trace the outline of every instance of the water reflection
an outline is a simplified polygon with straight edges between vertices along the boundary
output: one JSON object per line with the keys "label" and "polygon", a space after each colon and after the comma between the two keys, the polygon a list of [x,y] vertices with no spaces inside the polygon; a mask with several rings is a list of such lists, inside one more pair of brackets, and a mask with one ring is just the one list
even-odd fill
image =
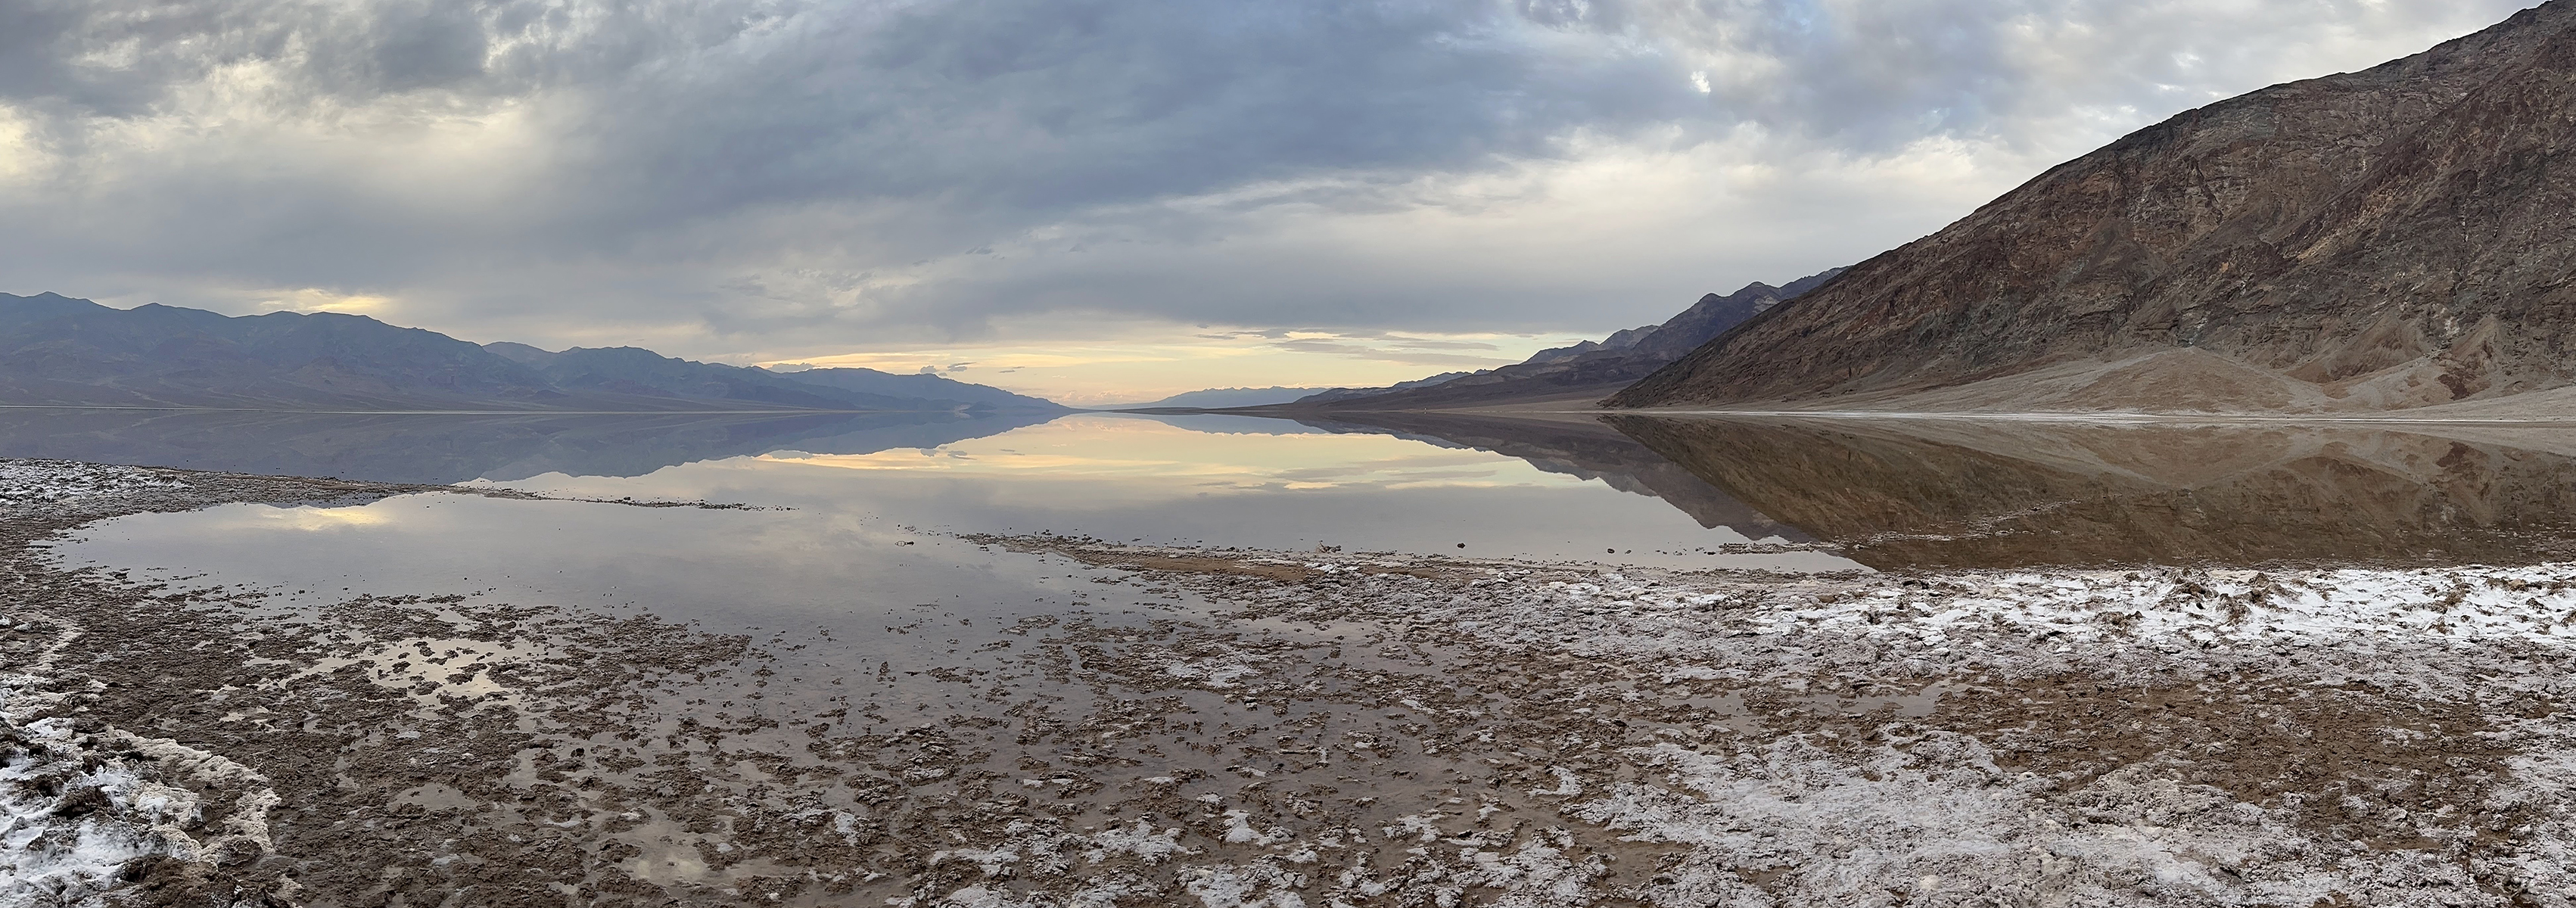
{"label": "water reflection", "polygon": [[[511,484],[519,488],[593,498],[632,496],[775,504],[822,512],[858,511],[924,529],[963,532],[1053,532],[1159,544],[1235,546],[1281,550],[1337,549],[1693,566],[1829,570],[1859,567],[1846,559],[1785,544],[1779,524],[1757,518],[1710,526],[1646,493],[1630,473],[1586,469],[1531,456],[1378,432],[1334,431],[1277,420],[1211,416],[1179,418],[1078,413],[1042,424],[928,448],[840,454],[787,450],[673,468],[635,479],[547,475]],[[1659,481],[1694,485],[1702,497],[1723,497],[1637,443],[1594,423],[1589,434],[1670,472]]]}
{"label": "water reflection", "polygon": [[1601,483],[1624,492],[1659,498],[1707,528],[1725,527],[1751,539],[1805,542],[1813,539],[1804,531],[1753,508],[1651,448],[1588,415],[1571,414],[1506,417],[1460,413],[1355,412],[1326,418],[1302,417],[1299,422],[1326,431],[1387,433],[1431,444],[1474,448],[1521,459],[1537,469]]}
{"label": "water reflection", "polygon": [[1609,416],[1607,423],[1758,510],[1836,544],[1852,559],[1879,568],[2298,562],[2399,564],[2527,563],[2568,558],[2576,542],[2576,429],[2540,426],[2377,427],[2303,424],[2201,425],[1858,419],[1787,421]]}
{"label": "water reflection", "polygon": [[1809,570],[2299,561],[2397,564],[2518,563],[2567,557],[2576,533],[2576,428],[2508,425],[2114,424],[2021,421],[1695,418],[1576,414],[1355,413],[1297,420],[1218,416],[853,414],[560,416],[343,415],[0,409],[0,455],[413,482],[495,481],[586,495],[708,498],[871,515],[930,528],[970,532],[1055,531],[1159,542],[1301,549],[1317,547]]}
{"label": "water reflection", "polygon": [[390,482],[449,483],[480,478],[507,481],[549,473],[592,476],[641,476],[669,466],[790,448],[815,452],[860,454],[896,448],[928,448],[1044,422],[1054,414],[1006,413],[979,416],[941,413],[802,414],[601,414],[573,415],[311,414],[214,411],[136,411],[48,408],[0,408],[0,456],[60,459],[275,475],[320,476]]}
{"label": "water reflection", "polygon": [[[414,482],[488,481],[582,497],[705,500],[784,506],[819,515],[858,515],[931,531],[1082,533],[1123,540],[1290,549],[1315,548],[1802,570],[1848,569],[1858,565],[1827,553],[1798,549],[1796,532],[1741,505],[1628,438],[1590,420],[1520,425],[1460,419],[1386,429],[1225,416],[847,414],[753,415],[686,414],[474,416],[0,410],[0,454],[248,472]],[[366,543],[417,551],[483,551],[478,541],[412,533],[435,510],[403,505],[399,525],[373,529]],[[602,533],[579,543],[603,549],[651,550],[646,540]],[[519,535],[507,527],[479,531],[487,542]],[[193,524],[178,535],[213,531]]]}

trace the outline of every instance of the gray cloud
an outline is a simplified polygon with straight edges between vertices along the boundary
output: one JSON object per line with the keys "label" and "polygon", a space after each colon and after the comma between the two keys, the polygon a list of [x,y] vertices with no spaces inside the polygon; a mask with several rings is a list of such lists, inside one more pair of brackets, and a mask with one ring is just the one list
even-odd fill
{"label": "gray cloud", "polygon": [[[2499,20],[2526,0],[2163,0],[1293,0],[1259,5],[1150,0],[650,0],[564,3],[535,0],[0,0],[0,261],[19,290],[250,309],[268,292],[305,288],[394,298],[391,317],[478,338],[647,343],[697,355],[824,354],[836,346],[975,337],[1036,317],[1371,330],[1593,330],[1657,321],[1702,292],[1844,264],[1931,228],[2043,166],[2147,121],[2270,81],[2368,65]],[[1625,192],[1662,212],[1650,218],[1612,204]]]}
{"label": "gray cloud", "polygon": [[1421,352],[1406,348],[1418,345],[1408,344],[1393,349],[1322,339],[1293,339],[1281,341],[1271,345],[1277,349],[1298,353],[1327,355],[1351,359],[1429,366],[1452,367],[1464,366],[1474,368],[1489,367],[1496,364],[1494,357]]}

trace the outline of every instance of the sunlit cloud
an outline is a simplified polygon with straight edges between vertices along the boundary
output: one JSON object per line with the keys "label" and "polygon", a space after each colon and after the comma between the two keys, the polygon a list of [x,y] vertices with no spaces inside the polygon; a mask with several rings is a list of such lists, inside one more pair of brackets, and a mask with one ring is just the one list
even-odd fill
{"label": "sunlit cloud", "polygon": [[949,377],[1004,387],[1077,405],[1138,403],[1209,386],[1288,387],[1388,384],[1442,371],[1470,371],[1519,362],[1540,349],[1572,342],[1570,337],[1539,335],[1425,335],[1381,332],[1339,333],[1304,330],[1248,330],[1217,333],[1191,326],[1133,323],[1118,334],[1066,340],[1001,338],[992,346],[893,350],[784,358],[778,364],[869,368],[896,373],[937,372]]}
{"label": "sunlit cloud", "polygon": [[[2173,113],[2270,83],[2366,67],[2493,23],[2531,0],[2017,0],[1783,0],[1207,4],[1160,0],[679,0],[642,4],[587,0],[29,1],[0,30],[0,257],[9,290],[221,309],[365,312],[479,341],[514,339],[549,347],[634,345],[734,364],[925,352],[904,365],[972,378],[1005,374],[1099,398],[1224,384],[1382,384],[1559,342],[1660,321],[1702,294],[1846,265],[1935,229],[2052,164]],[[1138,372],[1037,375],[1068,361],[1002,360],[1052,351],[1085,364],[1139,363]],[[1321,343],[1264,349],[1194,335],[1239,331]],[[1220,352],[1188,357],[1164,348],[1205,342]]]}
{"label": "sunlit cloud", "polygon": [[391,315],[395,301],[388,297],[369,294],[344,294],[316,288],[270,291],[260,294],[255,306],[262,311],[327,312],[381,316]]}

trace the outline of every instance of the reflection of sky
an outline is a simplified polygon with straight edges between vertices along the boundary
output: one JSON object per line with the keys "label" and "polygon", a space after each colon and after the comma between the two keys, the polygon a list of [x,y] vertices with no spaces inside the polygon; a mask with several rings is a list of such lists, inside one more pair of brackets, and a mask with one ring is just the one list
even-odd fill
{"label": "reflection of sky", "polygon": [[1114,414],[1076,414],[1047,423],[929,448],[842,455],[785,451],[693,463],[634,478],[541,475],[508,486],[598,499],[626,496],[784,506],[816,514],[859,514],[933,531],[1088,534],[1116,540],[1300,550],[1328,544],[1354,551],[1402,551],[1490,557],[1597,560],[1702,567],[1850,568],[1853,563],[1821,552],[1721,556],[1714,548],[1752,540],[1728,527],[1707,528],[1660,498],[1615,490],[1608,483],[1540,470],[1520,458],[1380,434],[1277,431],[1297,424],[1261,419],[1204,415],[1174,419]]}
{"label": "reflection of sky", "polygon": [[1295,424],[1235,417],[1195,417],[1177,421],[1109,414],[1081,414],[980,438],[865,454],[776,453],[692,462],[637,477],[542,475],[505,486],[592,499],[693,500],[761,506],[749,511],[416,495],[345,507],[230,505],[188,513],[131,515],[84,529],[66,553],[79,560],[331,595],[340,591],[389,593],[482,592],[503,601],[640,607],[737,626],[767,626],[932,603],[978,616],[1077,600],[1093,586],[1037,559],[984,549],[941,533],[1053,531],[1127,541],[1293,550],[1386,551],[1707,567],[1842,569],[1857,565],[1828,553],[1718,554],[1715,547],[1747,540],[1728,528],[1707,529],[1662,500],[1539,469],[1518,458],[1376,434],[1275,431]]}
{"label": "reflection of sky", "polygon": [[244,506],[219,510],[225,515],[224,524],[215,529],[253,532],[282,530],[314,533],[383,525],[391,522],[393,517],[379,509],[346,507],[341,508]]}
{"label": "reflection of sky", "polygon": [[1105,482],[1149,480],[1137,494],[1190,494],[1211,489],[1396,489],[1425,487],[1580,486],[1586,481],[1539,470],[1520,460],[1467,449],[1448,449],[1377,434],[1321,434],[1258,435],[1193,431],[1157,420],[1103,415],[1080,415],[987,437],[961,441],[926,450],[900,449],[860,455],[817,455],[790,451],[766,455],[766,459],[853,470],[1080,479]]}

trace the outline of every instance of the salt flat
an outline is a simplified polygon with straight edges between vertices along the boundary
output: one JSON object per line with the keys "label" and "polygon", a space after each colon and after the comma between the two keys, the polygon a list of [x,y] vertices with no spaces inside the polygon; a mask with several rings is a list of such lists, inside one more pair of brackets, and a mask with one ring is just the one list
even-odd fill
{"label": "salt flat", "polygon": [[[1721,904],[2568,904],[2575,765],[2564,723],[2576,565],[1910,570],[1794,574],[1411,554],[1136,545],[1061,534],[922,536],[919,544],[1054,576],[1071,601],[1010,615],[924,602],[879,639],[855,642],[846,626],[723,634],[651,617],[474,595],[302,597],[199,577],[74,565],[41,541],[105,516],[231,501],[418,502],[422,488],[14,461],[10,556],[7,717],[18,730],[8,813],[21,893],[77,902],[149,867],[119,898],[316,900],[324,892],[406,901],[460,891],[494,904],[578,896],[593,904]],[[620,508],[621,504],[505,500],[509,508]]]}

